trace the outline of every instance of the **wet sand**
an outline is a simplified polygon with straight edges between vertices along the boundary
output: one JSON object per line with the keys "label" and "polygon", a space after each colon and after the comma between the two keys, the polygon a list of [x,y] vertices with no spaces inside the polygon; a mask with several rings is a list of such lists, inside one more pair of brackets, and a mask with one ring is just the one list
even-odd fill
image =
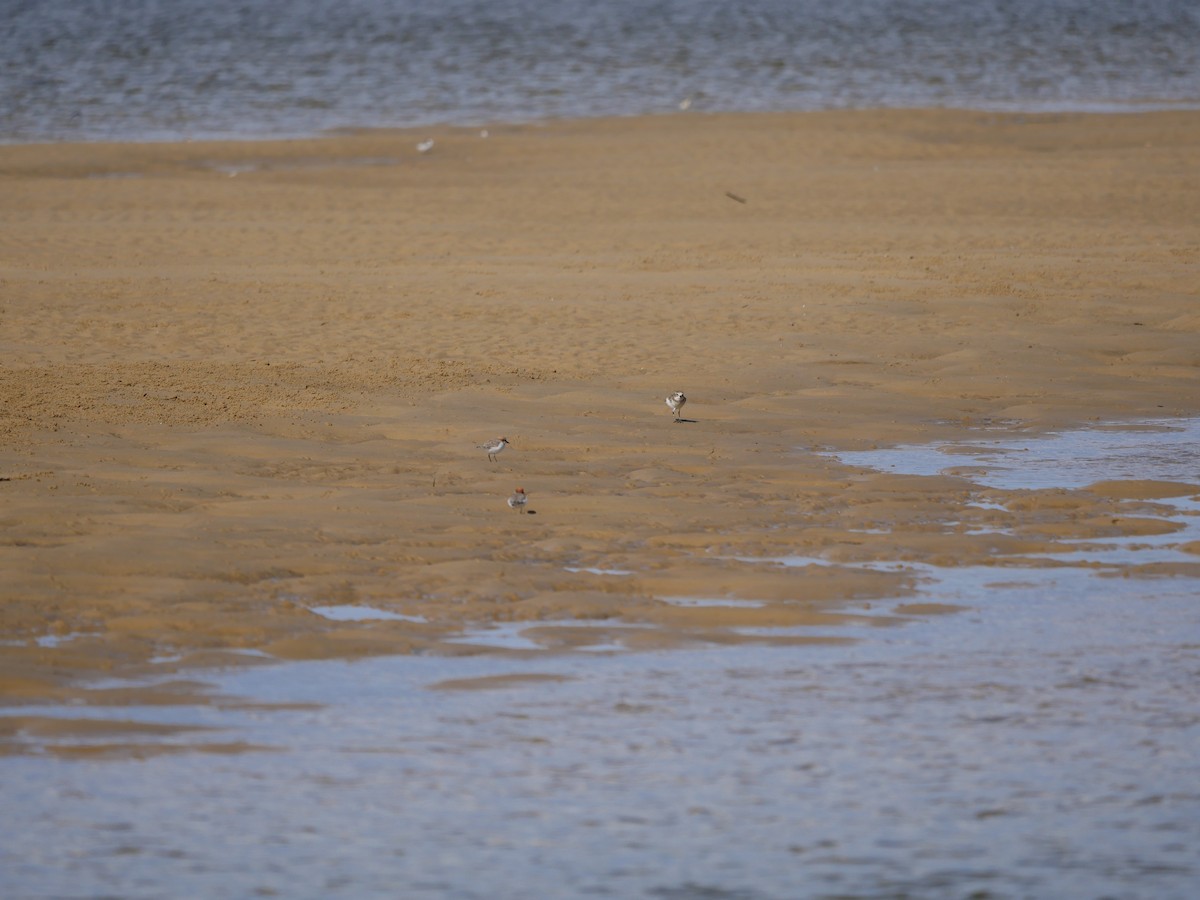
{"label": "wet sand", "polygon": [[[1005,509],[966,505],[981,494],[967,478],[888,475],[849,468],[813,451],[959,438],[985,427],[1035,431],[1099,421],[1199,413],[1200,114],[1010,116],[974,112],[898,111],[645,118],[467,129],[351,133],[293,142],[0,146],[0,280],[3,292],[0,374],[0,700],[69,699],[95,676],[259,659],[246,649],[292,660],[409,652],[480,653],[444,640],[471,623],[584,619],[638,624],[641,647],[733,640],[731,625],[826,625],[853,615],[847,604],[912,591],[911,575],[834,566],[770,567],[737,559],[817,553],[836,563],[878,559],[974,566],[1075,538],[1147,533],[1149,503],[1177,489],[1152,483],[1033,493]],[[309,608],[346,602],[384,608],[421,621],[332,622]],[[760,600],[761,606],[677,606],[667,598]],[[494,463],[476,446],[503,434],[513,443]],[[504,502],[518,484],[528,491],[530,515],[515,514]],[[690,398],[676,424],[663,399],[679,388]]]}

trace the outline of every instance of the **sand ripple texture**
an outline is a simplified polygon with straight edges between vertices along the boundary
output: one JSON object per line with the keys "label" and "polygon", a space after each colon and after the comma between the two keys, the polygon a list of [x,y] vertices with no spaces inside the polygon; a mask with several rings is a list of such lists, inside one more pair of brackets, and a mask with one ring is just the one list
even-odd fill
{"label": "sand ripple texture", "polygon": [[[962,438],[985,426],[1032,432],[1098,419],[1181,417],[1197,413],[1197,115],[1034,116],[931,111],[646,118],[437,132],[435,149],[419,154],[415,132],[374,132],[295,142],[2,147],[3,360],[0,364],[1,568],[6,579],[0,621],[7,641],[0,683],[9,697],[69,694],[74,678],[170,656],[255,649],[288,659],[442,650],[446,639],[477,623],[582,619],[646,623],[643,647],[729,639],[732,626],[821,626],[851,615],[845,603],[914,592],[913,574],[854,565],[868,560],[965,565],[1055,550],[1061,541],[1142,534],[1155,526],[1129,498],[1081,490],[1034,491],[1001,510],[981,505],[969,472],[929,477],[855,469],[823,451]],[[311,606],[364,603],[421,621],[331,622]],[[745,560],[809,555],[841,565],[770,567]],[[674,423],[662,398],[682,387],[689,421]],[[513,515],[504,502],[518,484],[529,492],[531,515]],[[476,446],[502,434],[513,444],[494,464]],[[708,596],[744,603],[726,608],[666,602]],[[37,640],[77,635],[53,648]]]}

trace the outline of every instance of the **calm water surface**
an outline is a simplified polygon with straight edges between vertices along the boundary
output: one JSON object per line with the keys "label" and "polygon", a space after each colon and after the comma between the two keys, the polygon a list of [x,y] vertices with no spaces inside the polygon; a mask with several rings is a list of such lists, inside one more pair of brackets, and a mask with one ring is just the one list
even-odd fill
{"label": "calm water surface", "polygon": [[1189,0],[537,0],[83,0],[0,0],[0,141],[302,136],[330,128],[411,126],[436,122],[466,124],[675,111],[685,99],[694,111],[936,106],[1032,110],[1117,110],[1200,105],[1200,4]]}
{"label": "calm water surface", "polygon": [[[215,691],[260,701],[320,704],[288,711],[222,706],[78,710],[79,714],[208,725],[217,731],[162,739],[171,745],[242,740],[265,749],[238,755],[187,753],[141,759],[73,760],[33,754],[2,758],[5,815],[0,821],[0,893],[7,897],[658,897],[662,898],[943,897],[1192,898],[1200,882],[1200,578],[1121,578],[1121,566],[1143,551],[1134,544],[1092,565],[950,568],[908,564],[925,578],[922,600],[966,607],[960,613],[910,618],[904,625],[819,632],[859,638],[855,643],[782,648],[720,647],[661,653],[601,652],[286,664],[203,674]],[[1092,474],[1179,479],[1200,466],[1199,421],[1132,431],[1098,429],[1036,441],[1037,457],[1088,458]],[[1178,524],[1177,545],[1200,537],[1200,507],[1186,499],[1161,513]],[[444,689],[441,681],[501,675],[537,676],[482,690]],[[864,614],[903,615],[910,598],[863,609]],[[1001,476],[1023,490],[1009,453]],[[985,450],[1032,444],[986,438]],[[1137,441],[1143,463],[1123,470]],[[919,448],[905,448],[891,460],[911,459]],[[1029,479],[1052,480],[1034,464]],[[518,647],[506,630],[495,643]]]}
{"label": "calm water surface", "polygon": [[[1200,880],[1200,776],[1195,585],[1168,584],[1135,601],[1121,584],[1072,574],[990,589],[986,608],[896,630],[852,648],[736,649],[518,660],[405,658],[271,667],[216,679],[216,685],[264,699],[327,702],[323,711],[261,714],[195,710],[180,715],[283,750],[238,756],[175,756],[136,761],[82,762],[29,757],[4,760],[6,897],[162,896],[698,897],[1192,897]],[[513,672],[558,674],[571,680],[482,691],[430,690],[437,680]],[[963,573],[962,587],[994,580],[995,572]]]}

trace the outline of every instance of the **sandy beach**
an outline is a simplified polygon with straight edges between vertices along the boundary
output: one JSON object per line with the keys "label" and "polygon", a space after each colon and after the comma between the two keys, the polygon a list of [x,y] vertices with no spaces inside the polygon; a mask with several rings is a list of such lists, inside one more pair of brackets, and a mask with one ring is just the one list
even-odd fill
{"label": "sandy beach", "polygon": [[[964,477],[916,478],[849,469],[817,451],[961,438],[982,427],[1027,431],[1200,413],[1200,113],[1013,115],[960,111],[870,111],[747,115],[688,115],[404,132],[358,132],[285,142],[0,146],[0,701],[65,700],[96,676],[237,660],[245,649],[291,659],[415,652],[477,652],[443,640],[473,622],[590,620],[644,623],[644,647],[733,640],[729,625],[817,625],[854,614],[848,605],[913,590],[904,571],[766,566],[738,559],[818,553],[835,562],[879,559],[977,565],[1072,538],[1141,533],[1163,523],[1137,514],[1137,503],[1183,490],[1156,482],[1036,493],[1004,509],[965,505],[978,492]],[[330,621],[310,607],[362,603],[411,618],[361,623]],[[677,606],[663,598],[718,597],[763,601],[756,607]],[[502,435],[512,443],[493,463],[477,445]],[[663,402],[676,389],[689,397],[678,423]],[[529,515],[505,505],[517,485],[529,493]],[[570,626],[555,626],[564,648],[579,638]]]}

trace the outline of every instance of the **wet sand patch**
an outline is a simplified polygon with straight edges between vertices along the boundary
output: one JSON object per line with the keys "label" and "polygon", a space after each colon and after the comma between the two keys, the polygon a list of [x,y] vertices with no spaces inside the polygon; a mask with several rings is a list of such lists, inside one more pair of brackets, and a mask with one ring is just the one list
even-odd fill
{"label": "wet sand patch", "polygon": [[184,744],[146,743],[58,744],[41,747],[38,752],[64,759],[77,760],[110,760],[115,761],[152,759],[156,757],[189,754],[236,755],[252,753],[279,752],[282,748],[236,741],[232,742],[191,742]]}
{"label": "wet sand patch", "polygon": [[571,680],[570,676],[541,673],[512,673],[510,674],[461,679],[449,679],[437,682],[428,686],[433,690],[491,690],[531,684],[561,683]]}

